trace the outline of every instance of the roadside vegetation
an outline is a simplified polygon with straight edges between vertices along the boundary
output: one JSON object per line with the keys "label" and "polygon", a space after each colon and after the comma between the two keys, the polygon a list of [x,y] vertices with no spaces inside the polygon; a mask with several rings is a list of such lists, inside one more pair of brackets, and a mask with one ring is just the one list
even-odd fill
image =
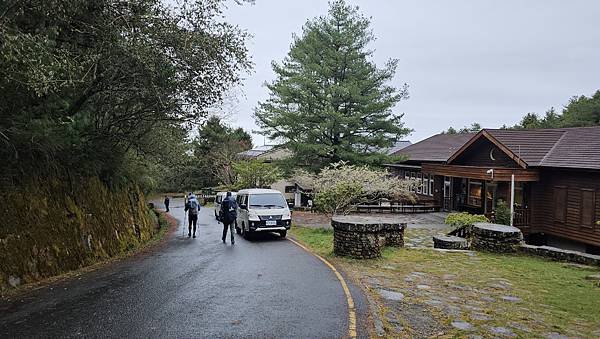
{"label": "roadside vegetation", "polygon": [[14,0],[3,10],[0,26],[0,103],[0,185],[20,185],[35,176],[82,177],[97,176],[110,187],[135,182],[147,192],[157,187],[157,179],[174,164],[179,164],[189,148],[186,142],[188,131],[207,117],[210,108],[223,102],[224,94],[239,82],[241,74],[251,67],[246,46],[247,34],[237,27],[223,21],[220,15],[224,5],[222,0],[198,1],[185,0],[170,4],[157,0],[121,1],[32,1]]}
{"label": "roadside vegetation", "polygon": [[[333,231],[301,227],[293,227],[290,233],[293,237],[321,255],[326,257],[341,267],[355,279],[361,282],[377,302],[380,315],[387,334],[394,333],[398,319],[403,319],[404,335],[424,335],[418,324],[429,324],[437,331],[429,335],[462,336],[471,335],[496,336],[505,330],[515,335],[527,337],[538,337],[558,333],[572,337],[597,337],[600,332],[600,286],[594,281],[585,278],[591,275],[600,273],[600,268],[551,261],[522,255],[504,255],[485,253],[460,253],[444,252],[431,249],[385,248],[381,259],[369,260],[357,260],[338,257],[333,254]],[[403,293],[403,300],[393,302],[381,297],[381,289]],[[417,319],[401,310],[416,310],[417,308],[425,310],[423,314],[429,320]],[[457,321],[468,323],[471,328],[467,331],[456,329],[451,324]],[[406,238],[411,236],[411,229],[407,229]]]}

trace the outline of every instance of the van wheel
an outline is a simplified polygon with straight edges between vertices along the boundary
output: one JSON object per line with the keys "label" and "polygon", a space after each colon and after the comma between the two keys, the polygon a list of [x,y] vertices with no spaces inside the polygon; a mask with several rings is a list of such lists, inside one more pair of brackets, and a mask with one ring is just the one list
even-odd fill
{"label": "van wheel", "polygon": [[287,231],[280,231],[279,233],[281,237],[281,238],[285,238],[287,234]]}

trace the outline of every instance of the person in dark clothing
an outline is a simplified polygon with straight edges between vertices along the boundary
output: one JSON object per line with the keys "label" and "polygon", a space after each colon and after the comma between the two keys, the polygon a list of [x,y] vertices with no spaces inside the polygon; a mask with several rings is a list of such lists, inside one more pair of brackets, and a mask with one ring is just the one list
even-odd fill
{"label": "person in dark clothing", "polygon": [[166,209],[166,213],[167,212],[171,211],[169,209],[170,198],[167,196],[165,196],[164,203]]}
{"label": "person in dark clothing", "polygon": [[198,215],[200,209],[200,205],[194,194],[190,193],[188,197],[188,201],[185,205],[184,210],[188,212],[188,237],[192,237],[192,225],[193,227],[193,238],[196,238],[196,230]]}
{"label": "person in dark clothing", "polygon": [[228,228],[230,231],[231,242],[232,246],[235,242],[234,237],[234,228],[235,222],[237,218],[237,204],[235,200],[232,196],[231,192],[227,192],[226,197],[221,204],[221,209],[219,213],[220,217],[220,221],[223,222],[224,227],[223,229],[222,240],[225,244]]}

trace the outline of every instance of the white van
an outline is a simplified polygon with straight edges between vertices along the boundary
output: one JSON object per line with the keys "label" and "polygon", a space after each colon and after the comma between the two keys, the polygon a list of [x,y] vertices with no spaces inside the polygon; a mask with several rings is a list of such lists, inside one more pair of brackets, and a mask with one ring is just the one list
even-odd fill
{"label": "white van", "polygon": [[277,232],[284,238],[291,226],[291,212],[283,194],[279,191],[270,189],[246,189],[239,191],[237,196],[238,210],[238,214],[236,224],[236,231],[246,237],[255,232]]}
{"label": "white van", "polygon": [[[214,214],[216,219],[218,220],[219,212],[221,208],[221,204],[222,202],[226,197],[227,192],[218,192],[215,197],[214,206]],[[232,192],[232,195],[233,199],[236,199],[237,192]]]}

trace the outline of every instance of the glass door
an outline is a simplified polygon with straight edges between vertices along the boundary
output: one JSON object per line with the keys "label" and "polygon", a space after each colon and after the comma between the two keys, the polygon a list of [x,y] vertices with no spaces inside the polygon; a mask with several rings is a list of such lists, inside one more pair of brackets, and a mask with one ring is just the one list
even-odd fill
{"label": "glass door", "polygon": [[492,182],[487,181],[485,187],[486,185],[486,192],[485,207],[484,212],[485,214],[490,213],[495,209],[497,194],[497,184]]}
{"label": "glass door", "polygon": [[444,177],[443,196],[444,206],[444,210],[448,211],[452,210],[452,184],[451,177]]}

